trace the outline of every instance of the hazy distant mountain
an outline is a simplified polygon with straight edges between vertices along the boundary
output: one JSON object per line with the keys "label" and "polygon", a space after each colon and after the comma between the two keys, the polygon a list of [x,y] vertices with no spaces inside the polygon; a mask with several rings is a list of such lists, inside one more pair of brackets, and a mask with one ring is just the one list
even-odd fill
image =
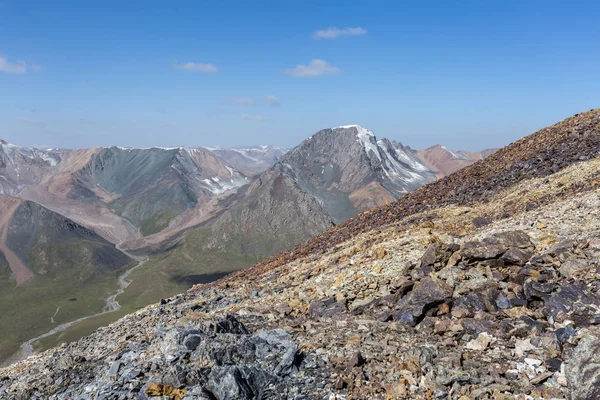
{"label": "hazy distant mountain", "polygon": [[277,162],[280,157],[286,153],[288,149],[276,146],[262,145],[243,148],[206,148],[228,165],[249,174],[255,174],[263,172]]}
{"label": "hazy distant mountain", "polygon": [[417,150],[415,154],[427,167],[434,171],[438,179],[449,175],[494,153],[498,149],[487,149],[479,152],[457,151],[453,151],[442,145],[436,145],[423,150]]}
{"label": "hazy distant mountain", "polygon": [[0,194],[16,194],[23,188],[38,183],[46,176],[57,170],[57,165],[62,161],[61,152],[19,147],[0,140]]}
{"label": "hazy distant mountain", "polygon": [[5,144],[0,144],[0,193],[10,194],[39,203],[93,230],[113,243],[123,243],[160,232],[168,227],[175,230],[180,225],[184,225],[199,217],[191,214],[182,220],[183,214],[205,206],[211,199],[248,183],[248,179],[244,174],[225,164],[210,151],[200,148],[155,148],[139,149],[115,147],[78,150],[40,150]]}

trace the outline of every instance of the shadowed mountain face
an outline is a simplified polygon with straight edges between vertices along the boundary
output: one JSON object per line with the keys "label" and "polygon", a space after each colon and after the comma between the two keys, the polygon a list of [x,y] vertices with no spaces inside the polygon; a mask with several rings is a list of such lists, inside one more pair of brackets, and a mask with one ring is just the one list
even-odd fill
{"label": "shadowed mountain face", "polygon": [[78,264],[72,256],[54,259],[54,253],[59,247],[82,246],[89,248],[89,252],[86,256],[94,268],[107,271],[117,270],[129,262],[129,258],[115,248],[115,246],[103,239],[92,231],[60,215],[50,211],[33,202],[25,201],[16,208],[7,227],[6,245],[15,252],[22,261],[33,270],[34,275],[57,274],[65,273],[60,267],[70,263]]}
{"label": "shadowed mountain face", "polygon": [[258,259],[291,246],[332,226],[333,220],[323,207],[320,199],[305,191],[291,178],[280,173],[276,167],[265,172],[240,194],[240,200],[209,225],[212,233],[206,246],[210,248],[230,249],[244,255],[250,255]]}

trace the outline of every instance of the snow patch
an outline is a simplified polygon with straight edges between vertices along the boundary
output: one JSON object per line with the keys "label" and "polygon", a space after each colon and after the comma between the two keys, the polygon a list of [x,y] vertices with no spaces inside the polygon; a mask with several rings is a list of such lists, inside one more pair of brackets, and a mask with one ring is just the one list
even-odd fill
{"label": "snow patch", "polygon": [[51,165],[49,166],[53,166],[53,167],[57,165],[57,159],[45,153],[38,153],[39,157],[46,161]]}
{"label": "snow patch", "polygon": [[339,126],[332,129],[344,129],[355,128],[360,131],[362,131],[366,134],[374,137],[375,136],[373,132],[366,128],[360,125],[346,125],[342,126]]}
{"label": "snow patch", "polygon": [[368,156],[372,151],[381,162],[381,156],[379,152],[379,147],[375,140],[375,136],[372,131],[360,126],[352,126],[358,130],[357,139],[363,146]]}

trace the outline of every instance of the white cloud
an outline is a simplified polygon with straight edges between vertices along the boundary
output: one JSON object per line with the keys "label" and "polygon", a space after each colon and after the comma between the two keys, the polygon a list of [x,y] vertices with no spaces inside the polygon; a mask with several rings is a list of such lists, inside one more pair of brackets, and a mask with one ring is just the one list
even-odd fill
{"label": "white cloud", "polygon": [[15,74],[21,74],[26,73],[27,69],[26,63],[22,61],[10,62],[4,57],[0,57],[0,72],[10,73]]}
{"label": "white cloud", "polygon": [[318,30],[312,34],[313,39],[333,39],[345,36],[359,36],[367,34],[367,30],[361,27],[357,27],[355,28],[346,28],[342,29],[336,28],[331,28],[324,30]]}
{"label": "white cloud", "polygon": [[250,106],[255,104],[255,102],[253,99],[246,97],[238,97],[234,98],[231,98],[226,101],[230,104],[239,105]]}
{"label": "white cloud", "polygon": [[271,95],[267,95],[265,98],[268,105],[272,107],[278,107],[282,104],[280,102],[275,96]]}
{"label": "white cloud", "polygon": [[241,117],[242,119],[254,121],[260,121],[264,120],[264,117],[260,115],[254,115],[242,114]]}
{"label": "white cloud", "polygon": [[285,69],[284,72],[286,74],[295,77],[314,77],[327,74],[334,74],[340,72],[339,68],[329,65],[325,60],[316,59],[311,61],[310,65],[298,65],[294,68]]}
{"label": "white cloud", "polygon": [[217,68],[215,65],[211,64],[189,62],[184,64],[178,64],[174,65],[174,69],[181,70],[191,72],[197,72],[208,73],[217,72]]}

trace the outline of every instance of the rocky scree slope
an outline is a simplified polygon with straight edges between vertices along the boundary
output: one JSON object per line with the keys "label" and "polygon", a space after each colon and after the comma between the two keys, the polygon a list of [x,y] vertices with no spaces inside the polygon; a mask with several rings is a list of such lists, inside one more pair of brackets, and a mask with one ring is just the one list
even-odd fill
{"label": "rocky scree slope", "polygon": [[[500,151],[495,164],[469,166],[477,175],[463,184],[478,183],[488,169],[504,173],[494,187],[456,187],[441,200],[415,205],[412,214],[384,218],[401,202],[360,215],[341,227],[349,240],[342,239],[338,226],[311,242],[321,246],[298,247],[299,254],[283,253],[264,263],[141,310],[80,341],[57,348],[0,371],[0,395],[9,398],[201,398],[214,399],[291,398],[486,399],[549,398],[597,399],[600,375],[598,353],[600,314],[599,274],[600,236],[600,160],[596,157],[600,111],[594,109],[539,132]],[[448,189],[455,175],[414,192]],[[547,157],[533,158],[535,143],[549,142]]]}

